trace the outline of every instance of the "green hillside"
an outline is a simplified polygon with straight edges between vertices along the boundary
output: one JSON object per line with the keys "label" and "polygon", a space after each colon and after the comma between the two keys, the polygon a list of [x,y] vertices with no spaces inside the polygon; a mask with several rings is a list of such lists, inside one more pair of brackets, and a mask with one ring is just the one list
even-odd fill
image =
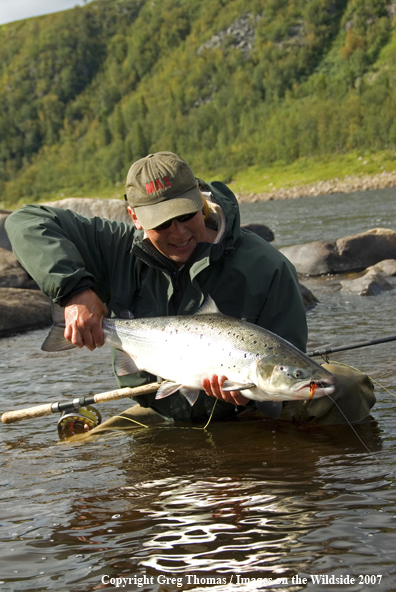
{"label": "green hillside", "polygon": [[205,178],[215,176],[228,182],[246,170],[278,169],[297,161],[322,163],[338,154],[343,163],[347,154],[386,154],[386,162],[396,165],[396,1],[383,0],[95,0],[84,7],[0,26],[0,203],[4,206],[64,195],[122,195],[124,178],[131,162],[152,151],[169,150],[179,153],[191,164],[196,174]]}

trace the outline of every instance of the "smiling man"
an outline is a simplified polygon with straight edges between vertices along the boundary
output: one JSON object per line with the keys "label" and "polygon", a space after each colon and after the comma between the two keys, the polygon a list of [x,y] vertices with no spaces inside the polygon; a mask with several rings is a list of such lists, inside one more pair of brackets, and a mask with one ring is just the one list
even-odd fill
{"label": "smiling man", "polygon": [[126,187],[126,198],[129,204],[128,210],[138,231],[144,229],[146,236],[158,251],[173,261],[179,268],[186,263],[199,243],[213,243],[217,234],[217,230],[205,226],[203,215],[199,215],[204,209],[204,198],[197,185],[197,181],[187,163],[172,153],[151,154],[132,165],[127,176]]}
{"label": "smiling man", "polygon": [[[306,346],[307,330],[305,311],[294,267],[279,251],[260,237],[241,227],[238,203],[230,189],[221,182],[206,183],[196,178],[186,162],[172,152],[159,152],[140,159],[132,165],[127,175],[125,196],[133,223],[129,224],[109,221],[101,218],[85,218],[69,210],[33,205],[26,206],[8,217],[6,227],[16,256],[46,294],[65,309],[65,337],[76,346],[92,350],[103,345],[102,320],[107,316],[124,318],[195,314],[209,294],[222,313],[263,327],[282,337],[304,352]],[[226,377],[214,375],[202,380],[203,391],[192,407],[178,391],[165,399],[155,400],[155,394],[138,397],[139,405],[151,408],[163,417],[180,421],[206,421],[213,410],[213,397],[219,399],[214,410],[214,418],[235,417],[235,411],[254,404],[237,391],[225,392],[221,387]],[[154,381],[158,378],[142,371],[115,378],[119,386],[136,386]],[[357,418],[366,416],[371,404],[362,405]],[[296,408],[288,418],[293,419],[302,409]]]}

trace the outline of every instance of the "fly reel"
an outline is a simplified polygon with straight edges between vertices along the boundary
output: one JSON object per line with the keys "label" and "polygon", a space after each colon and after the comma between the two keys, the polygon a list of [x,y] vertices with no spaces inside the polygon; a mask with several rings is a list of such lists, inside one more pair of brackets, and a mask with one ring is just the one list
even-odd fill
{"label": "fly reel", "polygon": [[76,434],[86,433],[101,423],[101,414],[97,409],[88,405],[87,406],[79,407],[71,411],[64,411],[61,416],[58,422],[58,428],[59,436],[64,439]]}

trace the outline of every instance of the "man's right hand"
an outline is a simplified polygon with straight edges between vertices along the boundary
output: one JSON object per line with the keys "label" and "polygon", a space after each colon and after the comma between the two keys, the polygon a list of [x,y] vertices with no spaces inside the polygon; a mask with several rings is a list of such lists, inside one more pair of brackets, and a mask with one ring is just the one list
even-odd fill
{"label": "man's right hand", "polygon": [[93,290],[88,289],[70,298],[65,307],[65,328],[64,335],[66,339],[76,346],[81,348],[84,346],[92,351],[97,347],[101,347],[104,343],[104,337],[102,327],[103,318],[107,316],[108,312],[107,308],[104,304],[98,297]]}

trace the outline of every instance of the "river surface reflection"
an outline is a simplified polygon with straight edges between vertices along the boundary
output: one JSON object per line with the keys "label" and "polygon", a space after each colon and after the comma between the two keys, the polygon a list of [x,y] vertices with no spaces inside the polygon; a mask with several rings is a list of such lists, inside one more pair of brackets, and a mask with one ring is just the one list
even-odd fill
{"label": "river surface reflection", "polygon": [[[207,431],[169,426],[111,432],[84,442],[67,442],[58,440],[55,416],[1,426],[2,506],[0,533],[0,590],[25,591],[53,590],[62,591],[118,590],[116,578],[127,578],[124,589],[152,591],[189,590],[368,590],[396,590],[396,496],[395,481],[396,436],[394,395],[376,386],[377,403],[369,421],[355,428],[364,446],[349,426],[309,429],[271,420],[236,423],[211,423]],[[107,348],[92,353],[83,351],[49,354],[40,351],[46,330],[0,340],[0,411],[113,389],[114,385]],[[395,191],[387,191],[242,205],[242,222],[261,221],[275,230],[277,246],[320,239],[333,239],[378,226],[396,229]],[[391,291],[375,297],[352,296],[340,291],[333,277],[308,282],[321,302],[308,313],[311,346],[343,344],[395,333],[395,293]],[[358,367],[394,393],[396,389],[395,342],[337,354],[331,358]],[[99,407],[106,418],[129,405],[118,402]]]}

